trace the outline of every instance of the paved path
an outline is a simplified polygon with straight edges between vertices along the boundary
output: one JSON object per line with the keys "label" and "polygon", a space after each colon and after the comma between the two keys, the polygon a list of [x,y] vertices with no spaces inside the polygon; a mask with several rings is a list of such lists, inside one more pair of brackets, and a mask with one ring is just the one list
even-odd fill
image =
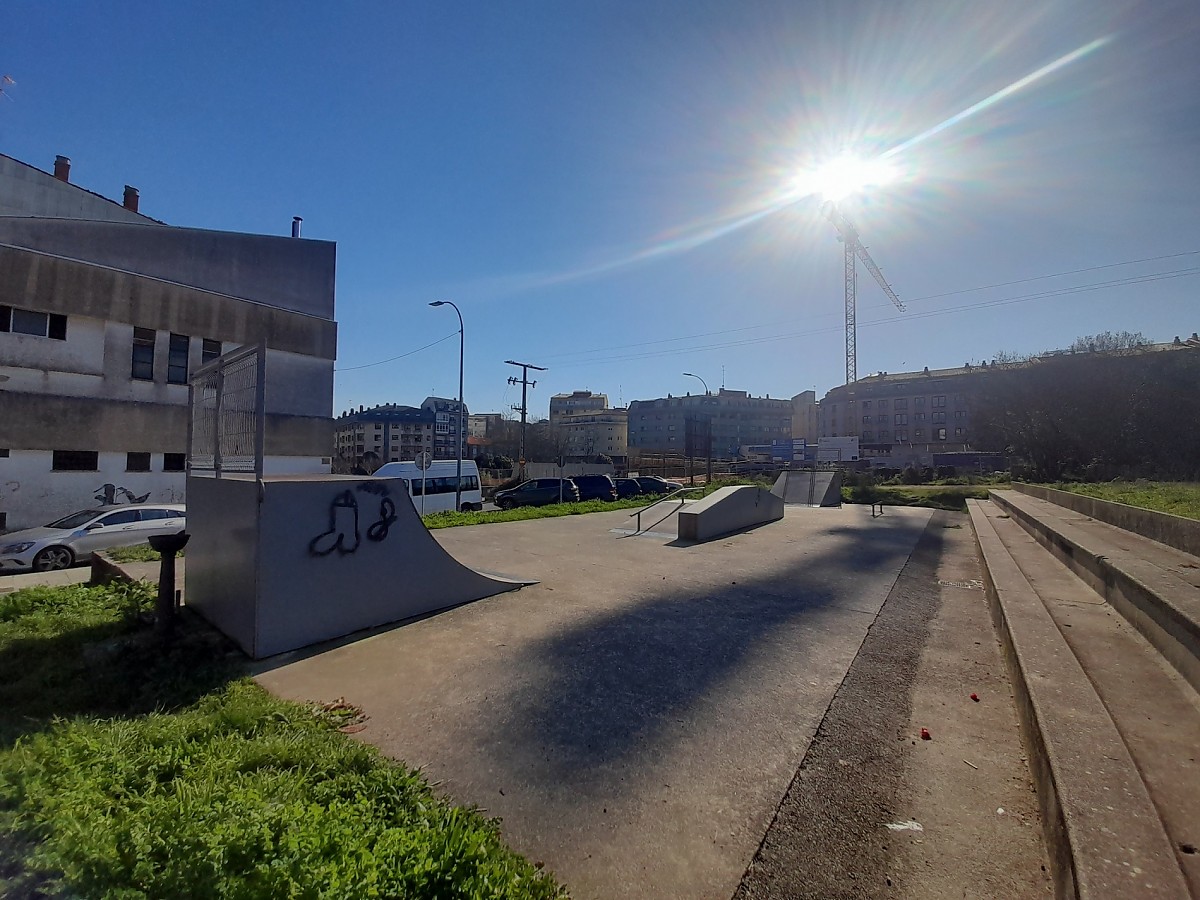
{"label": "paved path", "polygon": [[629,524],[626,512],[441,530],[437,539],[461,561],[476,568],[540,580],[539,585],[458,608],[306,658],[282,658],[258,680],[282,696],[298,699],[347,698],[372,716],[360,737],[427,773],[453,801],[478,805],[503,818],[504,837],[518,850],[547,864],[579,897],[731,897],[804,756],[817,726],[930,516],[929,510],[891,509],[877,520],[862,506],[839,509],[790,508],[782,521],[708,544],[684,547],[662,537],[613,534]]}

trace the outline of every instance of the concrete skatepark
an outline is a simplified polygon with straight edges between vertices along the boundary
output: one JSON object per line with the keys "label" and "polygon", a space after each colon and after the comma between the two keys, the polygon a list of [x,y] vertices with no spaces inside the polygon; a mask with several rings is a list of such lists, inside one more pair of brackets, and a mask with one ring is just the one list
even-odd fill
{"label": "concrete skatepark", "polygon": [[424,771],[455,801],[475,804],[502,818],[505,836],[518,850],[547,863],[578,897],[730,897],[737,888],[844,674],[930,517],[929,510],[901,510],[874,522],[864,506],[836,510],[790,509],[781,521],[705,544],[683,546],[660,533],[612,533],[629,522],[624,512],[446,530],[435,535],[451,554],[473,568],[518,572],[540,584],[454,609],[335,649],[280,658],[257,677],[270,690],[295,699],[343,696],[372,716],[361,737]]}

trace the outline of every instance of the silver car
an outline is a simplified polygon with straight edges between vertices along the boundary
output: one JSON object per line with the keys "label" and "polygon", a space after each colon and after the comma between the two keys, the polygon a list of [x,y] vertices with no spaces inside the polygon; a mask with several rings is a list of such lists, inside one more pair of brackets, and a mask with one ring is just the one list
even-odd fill
{"label": "silver car", "polygon": [[185,506],[181,504],[119,504],[78,511],[41,527],[0,535],[0,572],[4,573],[22,570],[48,571],[66,568],[89,559],[93,551],[144,543],[153,535],[175,534],[185,529]]}

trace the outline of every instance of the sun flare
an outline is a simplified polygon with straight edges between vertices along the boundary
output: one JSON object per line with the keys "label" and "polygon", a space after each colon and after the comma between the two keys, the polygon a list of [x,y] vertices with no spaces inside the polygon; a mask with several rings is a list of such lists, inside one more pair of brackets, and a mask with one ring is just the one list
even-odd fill
{"label": "sun flare", "polygon": [[814,169],[803,171],[796,176],[795,185],[798,194],[817,194],[827,201],[835,202],[869,188],[888,184],[896,180],[898,172],[895,166],[882,158],[868,159],[843,154]]}

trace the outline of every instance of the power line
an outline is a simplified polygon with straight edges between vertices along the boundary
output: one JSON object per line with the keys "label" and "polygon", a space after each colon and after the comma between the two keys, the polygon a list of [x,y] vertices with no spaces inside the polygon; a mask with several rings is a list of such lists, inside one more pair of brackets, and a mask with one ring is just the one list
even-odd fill
{"label": "power line", "polygon": [[458,335],[458,330],[452,333],[430,343],[411,351],[387,359],[372,363],[349,367],[335,368],[334,372],[342,372],[368,368],[385,364],[410,356],[432,347]]}
{"label": "power line", "polygon": [[[1118,262],[1040,275],[1012,281],[996,283],[918,297],[906,302],[915,303],[1029,283],[1061,277],[1150,262],[1200,255],[1200,249]],[[801,319],[795,318],[761,324],[634,343],[597,348],[590,350],[576,350],[569,353],[547,354],[542,358],[551,359],[570,356],[576,358],[584,354],[637,348],[750,331],[811,319],[813,315]],[[819,317],[831,317],[832,313],[819,313]],[[885,308],[885,304],[878,304],[870,308]]]}
{"label": "power line", "polygon": [[[1015,304],[1062,296],[1136,284],[1200,275],[1200,267],[1193,267],[1070,287],[1012,297],[994,299],[942,309],[907,314],[903,317],[895,316],[866,323],[861,327],[869,327],[941,316],[955,313]],[[839,331],[840,325],[768,336],[649,352],[622,354],[577,362],[561,364],[558,368],[568,368],[628,361],[775,342]]]}

